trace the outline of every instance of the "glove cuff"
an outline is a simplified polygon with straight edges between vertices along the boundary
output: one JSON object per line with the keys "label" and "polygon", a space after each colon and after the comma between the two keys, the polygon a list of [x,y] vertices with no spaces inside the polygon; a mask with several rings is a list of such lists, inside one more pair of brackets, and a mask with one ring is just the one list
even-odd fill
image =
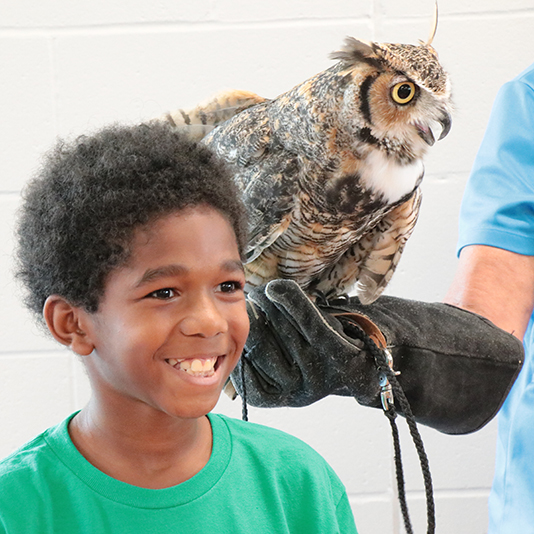
{"label": "glove cuff", "polygon": [[[480,429],[496,415],[509,392],[521,368],[524,355],[522,344],[518,339],[497,327],[485,318],[456,307],[440,303],[428,303],[390,297],[381,297],[375,303],[365,306],[356,298],[336,302],[334,306],[321,306],[322,311],[340,317],[345,313],[363,315],[382,332],[387,341],[387,347],[393,358],[393,368],[400,373],[397,378],[407,397],[416,421],[448,434],[466,434]],[[374,407],[381,407],[381,401],[377,398],[361,404]],[[402,414],[402,408],[396,403],[397,412]]]}

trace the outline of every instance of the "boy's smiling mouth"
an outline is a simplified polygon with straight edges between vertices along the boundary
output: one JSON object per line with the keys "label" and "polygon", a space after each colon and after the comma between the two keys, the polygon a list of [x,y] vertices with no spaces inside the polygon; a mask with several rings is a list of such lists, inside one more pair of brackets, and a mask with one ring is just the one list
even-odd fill
{"label": "boy's smiling mouth", "polygon": [[219,357],[220,356],[207,358],[179,359],[170,358],[165,360],[168,364],[177,369],[181,370],[194,377],[212,377],[215,373]]}

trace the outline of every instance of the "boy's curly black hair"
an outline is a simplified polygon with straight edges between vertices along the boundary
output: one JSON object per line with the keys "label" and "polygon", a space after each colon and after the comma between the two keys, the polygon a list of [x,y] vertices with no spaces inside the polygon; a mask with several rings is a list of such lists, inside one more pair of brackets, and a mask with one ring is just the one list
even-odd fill
{"label": "boy's curly black hair", "polygon": [[165,125],[156,123],[148,125],[126,126],[114,125],[89,136],[81,136],[71,143],[61,142],[47,155],[39,172],[26,188],[16,230],[18,241],[16,256],[18,264],[17,274],[27,289],[26,305],[42,320],[43,305],[48,296],[56,294],[92,313],[97,312],[107,276],[110,271],[128,261],[130,244],[136,229],[172,212],[200,205],[209,205],[223,214],[234,229],[240,253],[242,253],[246,237],[245,211],[236,186],[228,170],[206,147],[194,143]]}

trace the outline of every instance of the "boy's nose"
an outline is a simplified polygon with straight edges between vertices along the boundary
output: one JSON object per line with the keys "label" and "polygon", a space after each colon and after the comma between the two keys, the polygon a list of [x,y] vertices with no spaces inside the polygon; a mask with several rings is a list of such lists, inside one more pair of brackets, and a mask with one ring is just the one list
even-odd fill
{"label": "boy's nose", "polygon": [[186,312],[180,321],[179,327],[182,333],[187,336],[213,337],[228,330],[228,324],[226,318],[222,313],[217,303],[213,297],[205,295],[191,300],[188,304]]}

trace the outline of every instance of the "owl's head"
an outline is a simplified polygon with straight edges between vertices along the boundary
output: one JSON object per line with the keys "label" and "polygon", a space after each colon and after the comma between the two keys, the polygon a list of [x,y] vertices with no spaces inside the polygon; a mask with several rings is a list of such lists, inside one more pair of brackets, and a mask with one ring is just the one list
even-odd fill
{"label": "owl's head", "polygon": [[351,116],[357,116],[360,128],[369,129],[373,138],[381,140],[387,139],[415,145],[415,152],[422,152],[430,145],[434,144],[435,138],[431,128],[439,123],[441,127],[440,140],[447,135],[451,126],[451,92],[449,78],[439,61],[437,53],[431,45],[433,32],[428,42],[416,45],[387,43],[364,42],[353,38],[347,38],[344,47],[339,51],[332,54],[333,58],[341,61],[343,70],[352,80],[345,95]]}

